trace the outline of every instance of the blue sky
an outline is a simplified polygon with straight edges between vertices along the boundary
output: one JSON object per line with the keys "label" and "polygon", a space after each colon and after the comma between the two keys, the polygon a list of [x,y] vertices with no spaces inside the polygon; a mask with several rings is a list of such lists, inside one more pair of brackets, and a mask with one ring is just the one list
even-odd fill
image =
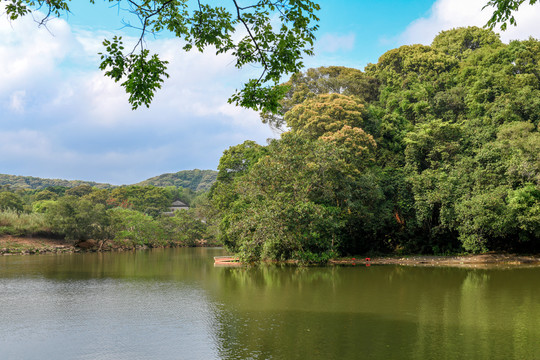
{"label": "blue sky", "polygon": [[[0,173],[53,178],[76,179],[123,184],[134,183],[159,174],[194,168],[215,170],[223,150],[249,139],[264,144],[268,138],[278,136],[261,123],[256,113],[229,105],[226,100],[244,81],[257,72],[255,68],[236,69],[228,55],[215,56],[212,51],[202,54],[195,52],[185,53],[181,51],[181,43],[164,35],[148,40],[148,46],[170,61],[169,70],[171,77],[156,96],[151,108],[132,111],[121,87],[103,76],[98,67],[102,39],[120,33],[129,39],[137,34],[121,25],[124,15],[104,1],[92,6],[81,0],[72,2],[72,13],[65,17],[49,22],[48,29],[41,28],[29,17],[10,23],[4,14],[0,18]],[[369,62],[375,62],[386,51],[402,45],[418,43],[429,44],[438,32],[455,27],[472,25],[483,26],[489,17],[488,11],[481,11],[485,0],[350,1],[342,0],[322,0],[315,56],[304,60],[307,67],[338,65],[363,69]],[[536,25],[540,15],[540,5],[523,7],[517,15],[518,26],[501,34],[502,40],[540,38],[540,27]]]}

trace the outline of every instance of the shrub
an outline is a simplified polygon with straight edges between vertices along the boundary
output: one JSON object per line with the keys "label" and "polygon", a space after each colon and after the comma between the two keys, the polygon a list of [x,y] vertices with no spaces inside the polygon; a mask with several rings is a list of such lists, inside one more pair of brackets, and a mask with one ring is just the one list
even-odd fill
{"label": "shrub", "polygon": [[197,241],[203,239],[206,233],[207,224],[196,218],[192,210],[183,210],[181,211],[176,211],[172,217],[163,217],[159,218],[159,224],[169,242],[185,246],[195,246]]}
{"label": "shrub", "polygon": [[66,196],[51,204],[46,214],[46,218],[54,232],[64,236],[66,240],[74,242],[90,239],[94,239],[98,240],[106,238],[109,221],[104,205],[100,204],[96,204],[84,199],[79,199],[73,196]]}
{"label": "shrub", "polygon": [[0,211],[0,234],[7,235],[21,236],[44,235],[50,235],[51,231],[50,227],[47,224],[44,214],[38,214],[34,213],[28,214],[23,213],[21,214],[13,210]]}
{"label": "shrub", "polygon": [[166,243],[163,230],[155,220],[150,216],[134,210],[117,207],[107,211],[107,214],[110,218],[110,223],[109,232],[115,242],[125,242],[126,240],[134,245],[162,246]]}

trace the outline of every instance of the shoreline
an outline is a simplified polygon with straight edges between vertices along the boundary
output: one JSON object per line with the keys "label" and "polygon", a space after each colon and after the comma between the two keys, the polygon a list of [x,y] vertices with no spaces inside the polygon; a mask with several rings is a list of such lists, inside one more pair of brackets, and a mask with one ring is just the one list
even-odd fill
{"label": "shoreline", "polygon": [[540,255],[495,253],[487,253],[485,254],[451,255],[447,256],[429,255],[422,255],[384,256],[368,258],[347,258],[331,260],[329,264],[342,265],[363,265],[367,266],[374,265],[393,265],[416,266],[423,266],[430,267],[437,266],[485,268],[491,267],[510,266],[540,266]]}
{"label": "shoreline", "polygon": [[[366,266],[375,265],[433,266],[469,267],[478,268],[508,266],[540,266],[540,254],[535,255],[495,253],[486,253],[488,254],[439,256],[435,255],[406,255],[398,256],[394,255],[367,257],[347,257],[329,260],[329,265]],[[109,241],[101,244],[91,240],[79,243],[78,246],[67,243],[63,240],[39,237],[17,237],[10,235],[1,235],[0,240],[0,256],[17,255],[54,254],[92,252],[140,250],[150,248],[145,246],[127,246]],[[233,266],[239,266],[236,262]]]}
{"label": "shoreline", "polygon": [[78,249],[73,245],[67,243],[63,240],[40,237],[18,237],[10,235],[2,235],[0,238],[0,255],[22,255],[56,253],[72,253],[82,251]]}
{"label": "shoreline", "polygon": [[[18,237],[10,235],[0,235],[0,256],[19,255],[59,254],[94,252],[127,251],[149,249],[154,247],[142,245],[115,242],[111,241],[98,242],[94,240],[89,240],[73,244],[67,242],[61,239],[54,239],[42,237]],[[158,247],[160,248],[175,247],[181,247],[181,245],[176,246],[170,244]],[[206,242],[202,241],[195,246],[206,246]]]}

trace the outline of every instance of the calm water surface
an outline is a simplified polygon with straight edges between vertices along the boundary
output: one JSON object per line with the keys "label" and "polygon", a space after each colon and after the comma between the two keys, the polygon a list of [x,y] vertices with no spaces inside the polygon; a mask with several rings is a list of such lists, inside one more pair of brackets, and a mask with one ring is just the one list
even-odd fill
{"label": "calm water surface", "polygon": [[0,359],[247,359],[540,359],[540,268],[472,269],[385,266],[363,266],[308,268],[265,266],[250,268],[214,268],[213,256],[223,255],[222,249],[158,249],[145,252],[0,257]]}

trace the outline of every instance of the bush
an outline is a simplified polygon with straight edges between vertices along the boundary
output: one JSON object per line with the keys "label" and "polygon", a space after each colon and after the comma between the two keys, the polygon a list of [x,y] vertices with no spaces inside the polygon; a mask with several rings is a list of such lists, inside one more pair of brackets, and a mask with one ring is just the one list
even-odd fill
{"label": "bush", "polygon": [[28,236],[37,235],[51,235],[51,230],[49,225],[48,227],[44,214],[38,214],[34,213],[28,214],[21,214],[13,210],[0,211],[0,235]]}
{"label": "bush", "polygon": [[7,210],[11,210],[15,211],[19,213],[23,211],[23,207],[24,205],[22,199],[16,194],[9,192],[3,191],[5,192],[0,192],[0,211]]}
{"label": "bush", "polygon": [[107,211],[107,214],[110,218],[110,224],[109,231],[114,241],[121,243],[129,242],[125,245],[138,245],[161,246],[166,244],[164,230],[160,227],[158,222],[154,220],[151,216],[133,210],[117,207]]}
{"label": "bush", "polygon": [[60,235],[64,236],[66,240],[74,242],[92,239],[100,240],[107,238],[107,231],[109,223],[109,219],[106,213],[105,205],[100,204],[96,204],[84,199],[79,199],[73,196],[65,196],[56,202],[50,204],[48,211],[46,213],[46,218],[53,231]]}
{"label": "bush", "polygon": [[198,239],[201,240],[205,237],[207,227],[205,223],[195,217],[193,210],[183,210],[181,211],[176,211],[172,217],[161,217],[159,220],[159,225],[163,230],[166,237],[169,242],[177,245],[188,246],[195,246]]}

